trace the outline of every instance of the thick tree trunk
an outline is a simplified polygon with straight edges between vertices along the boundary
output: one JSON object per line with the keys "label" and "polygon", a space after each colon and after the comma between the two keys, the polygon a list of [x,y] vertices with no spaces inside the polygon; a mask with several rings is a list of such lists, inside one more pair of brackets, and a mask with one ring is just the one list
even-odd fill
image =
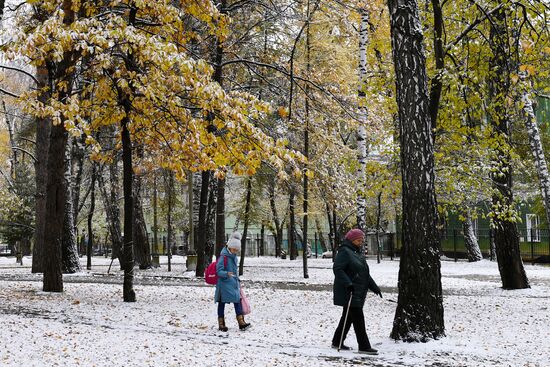
{"label": "thick tree trunk", "polygon": [[523,265],[520,253],[519,236],[515,221],[510,220],[513,210],[512,170],[510,150],[511,132],[511,123],[507,105],[507,99],[510,94],[511,54],[507,21],[507,15],[509,11],[505,5],[494,14],[490,32],[490,44],[494,55],[489,61],[490,71],[489,79],[490,121],[496,138],[504,141],[495,150],[493,159],[495,166],[491,176],[494,192],[492,200],[494,214],[492,223],[494,228],[494,235],[498,265],[502,283],[504,289],[518,289],[530,287]]}
{"label": "thick tree trunk", "polygon": [[43,291],[48,292],[63,292],[62,267],[62,253],[63,227],[65,215],[66,195],[66,188],[64,183],[65,165],[65,151],[67,139],[67,133],[62,123],[51,127],[50,134],[50,140],[48,152],[47,169],[46,206],[46,217],[45,226],[48,230],[44,232],[43,264]]}
{"label": "thick tree trunk", "polygon": [[72,179],[71,158],[72,144],[68,144],[65,155],[66,162],[66,169],[64,177],[65,181],[65,186],[67,190],[64,219],[63,232],[62,259],[62,270],[64,274],[71,273],[75,273],[81,270],[77,245],[77,240],[75,231],[72,190]]}
{"label": "thick tree trunk", "polygon": [[403,243],[398,282],[399,296],[391,338],[407,341],[423,341],[444,336],[443,302],[439,254],[440,240],[437,228],[437,217],[434,178],[433,138],[430,119],[424,44],[416,0],[389,0],[393,57],[396,76],[397,99],[400,129],[401,160],[403,203]]}
{"label": "thick tree trunk", "polygon": [[[46,209],[45,213],[43,259],[43,292],[63,292],[62,267],[63,226],[65,217],[65,208],[67,197],[67,188],[65,184],[65,173],[66,168],[65,153],[68,137],[64,124],[65,119],[63,116],[60,124],[51,127],[47,157]],[[71,69],[75,62],[75,55],[72,50],[63,54],[62,60],[56,63],[48,61],[46,62],[48,70],[50,93],[58,93],[58,98],[63,101],[71,95],[73,85],[74,73]],[[74,3],[69,0],[63,0],[62,6],[64,11],[63,24],[68,27],[75,21],[75,14],[72,9]],[[61,79],[67,83],[65,90],[57,90],[57,83]]]}
{"label": "thick tree trunk", "polygon": [[365,93],[367,77],[367,53],[369,31],[368,30],[369,14],[367,10],[360,9],[361,19],[359,34],[359,83],[358,90],[359,112],[358,110],[359,124],[356,132],[357,146],[357,155],[359,166],[357,172],[357,213],[356,217],[357,223],[357,229],[366,230],[366,200],[365,196],[367,147],[366,127],[368,123],[368,110],[366,104]]}
{"label": "thick tree trunk", "polygon": [[197,242],[196,245],[197,259],[196,277],[203,277],[205,268],[205,252],[207,237],[207,216],[208,200],[209,186],[211,171],[203,171],[202,173],[200,197],[199,210]]}
{"label": "thick tree trunk", "polygon": [[[35,181],[36,185],[35,204],[35,228],[32,263],[32,273],[39,273],[43,272],[43,254],[46,214],[46,195],[47,173],[47,157],[49,146],[49,138],[51,126],[51,119],[43,118],[37,118],[36,122],[35,167]],[[48,84],[48,70],[44,67],[38,67],[36,74],[38,82],[37,89],[44,89]],[[40,102],[45,103],[47,99],[46,95],[42,94],[39,98]]]}
{"label": "thick tree trunk", "polygon": [[472,219],[469,210],[466,210],[465,217],[463,224],[463,231],[466,249],[469,262],[476,262],[482,260],[482,255],[477,239],[474,229]]}
{"label": "thick tree trunk", "polygon": [[533,105],[527,85],[526,84],[522,96],[523,114],[528,134],[530,145],[538,175],[541,194],[545,208],[548,228],[550,228],[550,177],[543,147],[540,133],[537,122]]}
{"label": "thick tree trunk", "polygon": [[246,248],[247,242],[248,230],[250,215],[251,196],[252,190],[252,178],[248,176],[247,182],[245,207],[244,218],[243,233],[241,239],[241,250],[239,268],[239,275],[243,275],[244,271],[244,261],[246,254]]}

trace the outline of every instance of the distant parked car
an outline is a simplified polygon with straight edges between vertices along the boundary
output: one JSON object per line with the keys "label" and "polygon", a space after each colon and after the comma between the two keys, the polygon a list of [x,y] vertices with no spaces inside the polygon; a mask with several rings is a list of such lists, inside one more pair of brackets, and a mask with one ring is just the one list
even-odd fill
{"label": "distant parked car", "polygon": [[332,258],[333,254],[332,255],[332,251],[327,251],[322,253],[322,258]]}

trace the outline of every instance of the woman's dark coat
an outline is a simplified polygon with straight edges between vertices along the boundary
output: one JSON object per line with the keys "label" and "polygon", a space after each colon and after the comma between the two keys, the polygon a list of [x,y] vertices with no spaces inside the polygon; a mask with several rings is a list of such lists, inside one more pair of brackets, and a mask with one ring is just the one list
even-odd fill
{"label": "woman's dark coat", "polygon": [[375,281],[371,278],[365,256],[361,253],[361,249],[354,246],[347,238],[339,248],[333,266],[335,277],[333,290],[334,294],[334,305],[347,306],[349,299],[349,287],[353,286],[353,294],[351,307],[363,307],[368,289],[376,293],[380,291]]}

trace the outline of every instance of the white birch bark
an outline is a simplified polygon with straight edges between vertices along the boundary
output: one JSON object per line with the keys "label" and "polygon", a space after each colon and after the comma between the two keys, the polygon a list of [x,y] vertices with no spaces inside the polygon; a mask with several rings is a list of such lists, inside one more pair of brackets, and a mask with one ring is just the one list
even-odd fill
{"label": "white birch bark", "polygon": [[525,88],[522,94],[523,116],[524,117],[531,149],[534,159],[539,181],[540,189],[544,204],[548,223],[550,223],[550,178],[543,148],[541,140],[540,131],[538,127],[532,101],[527,88]]}
{"label": "white birch bark", "polygon": [[475,234],[471,216],[469,210],[465,213],[465,219],[463,223],[463,230],[465,245],[467,251],[468,261],[470,262],[474,262],[482,260],[482,254]]}
{"label": "white birch bark", "polygon": [[368,27],[369,14],[365,9],[361,9],[361,16],[359,50],[359,81],[358,92],[359,108],[358,112],[359,124],[357,131],[357,154],[359,165],[357,176],[357,227],[365,231],[366,223],[366,201],[365,197],[366,171],[367,148],[366,133],[366,128],[368,116],[368,112],[365,99],[365,90],[367,74],[367,59],[366,52],[369,40]]}

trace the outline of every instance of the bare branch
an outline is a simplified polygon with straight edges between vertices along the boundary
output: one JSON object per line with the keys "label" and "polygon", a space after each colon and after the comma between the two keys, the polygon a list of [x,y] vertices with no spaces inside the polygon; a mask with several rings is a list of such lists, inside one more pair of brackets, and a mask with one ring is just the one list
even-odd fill
{"label": "bare branch", "polygon": [[4,65],[0,65],[0,68],[3,69],[15,71],[19,72],[31,78],[34,82],[34,83],[38,85],[38,81],[35,77],[35,76],[28,72],[22,69],[14,67]]}

